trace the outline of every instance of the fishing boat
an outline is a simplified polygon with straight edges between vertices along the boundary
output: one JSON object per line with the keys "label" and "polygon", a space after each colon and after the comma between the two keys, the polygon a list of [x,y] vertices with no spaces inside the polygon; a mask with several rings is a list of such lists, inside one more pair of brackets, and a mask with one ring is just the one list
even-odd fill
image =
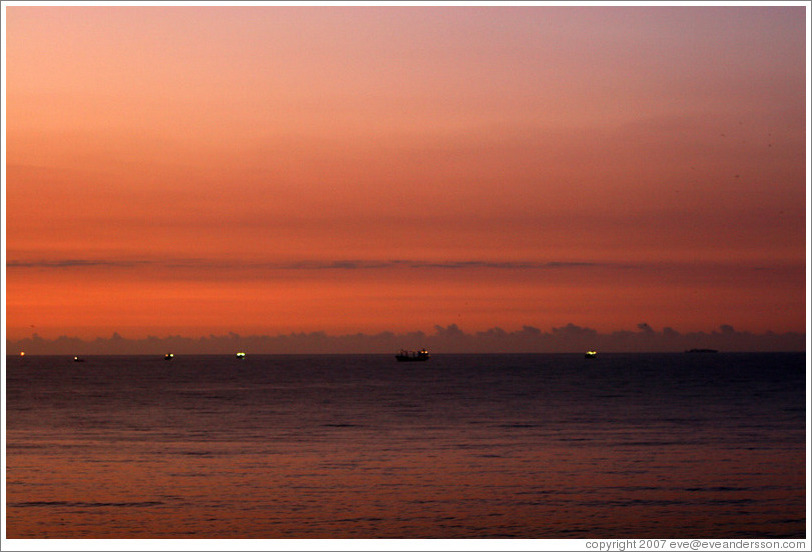
{"label": "fishing boat", "polygon": [[236,358],[241,360],[244,359],[245,359],[246,354],[243,352],[240,352],[236,353]]}
{"label": "fishing boat", "polygon": [[430,356],[429,352],[425,348],[418,351],[401,350],[396,356],[397,362],[421,361],[425,361],[429,360]]}
{"label": "fishing boat", "polygon": [[84,362],[84,359],[80,357],[76,356],[74,356],[73,361],[76,362]]}
{"label": "fishing boat", "polygon": [[597,352],[595,351],[587,351],[584,355],[584,357],[588,359],[595,358],[597,357]]}
{"label": "fishing boat", "polygon": [[165,360],[172,360],[174,357],[173,353],[166,353],[164,357]]}

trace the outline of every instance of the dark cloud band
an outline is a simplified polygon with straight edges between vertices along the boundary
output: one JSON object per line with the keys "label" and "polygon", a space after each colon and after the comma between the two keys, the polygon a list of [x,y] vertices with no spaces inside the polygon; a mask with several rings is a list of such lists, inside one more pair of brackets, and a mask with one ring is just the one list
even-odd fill
{"label": "dark cloud band", "polygon": [[278,270],[368,270],[394,268],[425,269],[507,269],[512,270],[535,269],[584,268],[604,266],[620,266],[609,263],[575,262],[489,261],[485,260],[453,261],[399,260],[348,260],[302,261],[286,263],[265,263],[214,261],[202,259],[189,259],[169,261],[128,260],[62,259],[60,260],[12,261],[7,262],[7,268],[90,268],[94,267],[129,268],[140,266],[152,266],[170,268],[234,269],[238,268]]}

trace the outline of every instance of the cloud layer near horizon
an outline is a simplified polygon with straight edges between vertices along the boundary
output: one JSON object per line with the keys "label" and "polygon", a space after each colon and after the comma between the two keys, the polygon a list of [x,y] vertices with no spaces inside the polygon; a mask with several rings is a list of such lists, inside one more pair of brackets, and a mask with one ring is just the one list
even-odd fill
{"label": "cloud layer near horizon", "polygon": [[646,323],[639,323],[634,331],[624,330],[606,333],[571,323],[545,332],[533,326],[524,326],[521,330],[509,332],[497,327],[481,332],[465,332],[455,324],[435,327],[432,335],[420,331],[398,334],[389,331],[375,334],[330,335],[320,332],[244,336],[234,333],[195,338],[179,336],[157,337],[153,335],[143,339],[128,339],[115,332],[111,337],[86,341],[75,337],[64,336],[51,340],[41,338],[35,332],[31,338],[6,342],[10,355],[19,353],[53,355],[134,354],[163,354],[170,351],[176,354],[231,354],[238,350],[247,351],[253,354],[319,354],[392,353],[403,348],[429,347],[434,353],[560,353],[593,350],[604,352],[677,352],[695,348],[710,348],[732,352],[785,351],[801,351],[806,349],[806,335],[796,332],[755,334],[735,330],[731,325],[722,325],[715,331],[681,333],[670,327],[657,331]]}

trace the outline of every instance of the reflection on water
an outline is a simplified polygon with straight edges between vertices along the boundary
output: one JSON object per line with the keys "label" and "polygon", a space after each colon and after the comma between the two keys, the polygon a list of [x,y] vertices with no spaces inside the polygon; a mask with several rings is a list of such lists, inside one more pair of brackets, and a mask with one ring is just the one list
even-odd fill
{"label": "reflection on water", "polygon": [[655,536],[664,538],[803,537],[805,525],[804,478],[804,355],[606,355],[586,361],[581,355],[436,356],[421,366],[397,364],[391,356],[325,356],[175,357],[171,363],[149,357],[89,357],[80,365],[59,357],[8,357],[7,530],[9,538],[596,538]]}

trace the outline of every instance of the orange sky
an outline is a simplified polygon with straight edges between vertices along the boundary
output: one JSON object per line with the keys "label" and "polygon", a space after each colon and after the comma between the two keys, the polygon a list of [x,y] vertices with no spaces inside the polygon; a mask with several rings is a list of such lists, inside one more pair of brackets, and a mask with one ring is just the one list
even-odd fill
{"label": "orange sky", "polygon": [[805,7],[194,7],[85,7],[6,6],[6,337],[71,335],[88,338],[119,332],[128,337],[237,333],[428,331],[436,324],[456,324],[468,331],[577,324],[607,331],[632,328],[641,322],[695,332],[729,324],[746,331],[805,331],[806,102]]}

